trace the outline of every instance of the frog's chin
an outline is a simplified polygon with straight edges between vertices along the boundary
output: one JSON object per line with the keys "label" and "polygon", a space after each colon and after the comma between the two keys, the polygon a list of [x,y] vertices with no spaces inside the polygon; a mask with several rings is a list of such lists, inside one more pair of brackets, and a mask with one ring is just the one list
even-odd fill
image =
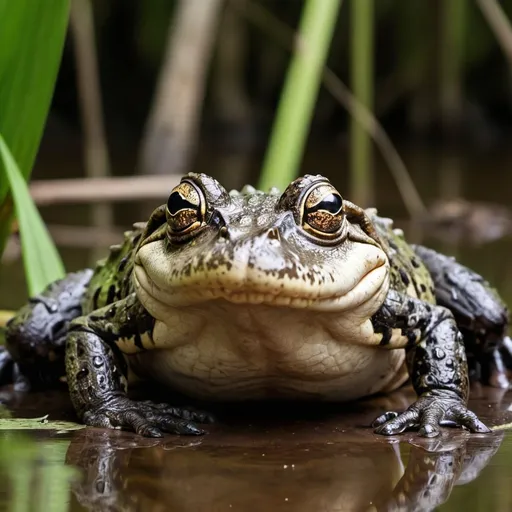
{"label": "frog's chin", "polygon": [[234,304],[262,305],[334,312],[350,311],[361,308],[362,315],[372,315],[383,302],[389,288],[389,268],[387,262],[372,269],[363,276],[352,289],[342,294],[326,296],[314,296],[313,293],[292,296],[286,294],[286,290],[278,287],[273,294],[266,285],[264,292],[258,290],[255,286],[245,289],[241,287],[236,288],[219,285],[214,287],[187,286],[164,289],[158,286],[151,278],[142,265],[135,265],[134,272],[134,282],[136,291],[143,304],[150,303],[155,301],[170,307],[184,307],[215,300],[224,300]]}

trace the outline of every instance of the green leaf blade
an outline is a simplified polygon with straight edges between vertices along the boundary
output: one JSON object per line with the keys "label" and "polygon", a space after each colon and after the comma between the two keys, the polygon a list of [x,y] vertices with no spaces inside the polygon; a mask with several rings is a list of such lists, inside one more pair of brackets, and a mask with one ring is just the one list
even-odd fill
{"label": "green leaf blade", "polygon": [[6,179],[2,180],[9,184],[14,202],[16,215],[18,220],[21,236],[21,241],[24,264],[29,292],[31,296],[41,292],[48,284],[63,277],[65,273],[64,265],[41,217],[31,197],[26,183],[13,157],[2,136],[0,134],[0,168]]}
{"label": "green leaf blade", "polygon": [[[25,180],[28,181],[37,152],[50,106],[65,39],[68,24],[70,0],[0,0],[0,130]],[[0,256],[10,234],[12,212],[8,194],[9,188],[7,180],[3,179],[0,182]]]}

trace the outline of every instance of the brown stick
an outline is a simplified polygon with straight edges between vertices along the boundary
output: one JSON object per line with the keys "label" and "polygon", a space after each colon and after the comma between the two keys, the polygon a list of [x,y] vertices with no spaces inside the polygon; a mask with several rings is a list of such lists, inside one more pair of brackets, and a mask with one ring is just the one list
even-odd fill
{"label": "brown stick", "polygon": [[[86,173],[87,177],[108,177],[110,173],[109,158],[102,112],[101,91],[96,54],[93,8],[90,0],[73,0],[71,5],[70,18],[70,26],[74,41],[74,47],[79,103],[84,140],[84,150]],[[113,222],[113,211],[110,203],[98,203],[90,211],[91,221],[94,226],[111,226]]]}
{"label": "brown stick", "polygon": [[213,41],[216,34],[218,17],[223,4],[222,0],[180,0],[176,5],[173,26],[169,27],[169,32],[166,51],[151,112],[149,116],[141,150],[140,171],[144,174],[166,174],[183,172],[188,166],[196,141],[208,67],[213,47]]}
{"label": "brown stick", "polygon": [[30,185],[31,195],[38,205],[58,204],[91,203],[109,201],[114,202],[140,200],[164,200],[169,194],[173,187],[179,183],[179,176],[137,176],[135,177],[116,177],[104,178],[47,180],[33,181]]}

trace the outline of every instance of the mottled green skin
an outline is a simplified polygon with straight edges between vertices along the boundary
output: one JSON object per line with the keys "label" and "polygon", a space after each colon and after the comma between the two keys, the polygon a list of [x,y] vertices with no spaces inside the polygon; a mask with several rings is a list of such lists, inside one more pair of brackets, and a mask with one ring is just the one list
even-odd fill
{"label": "mottled green skin", "polygon": [[393,228],[393,223],[391,219],[379,217],[375,209],[368,209],[366,212],[374,225],[385,247],[390,263],[390,288],[399,292],[411,295],[426,302],[436,304],[435,291],[435,286],[430,273],[422,261],[415,252],[413,248],[405,239],[402,230]]}
{"label": "mottled green skin", "polygon": [[[319,177],[308,176],[291,184],[282,197],[275,190],[266,195],[249,187],[230,198],[218,183],[205,175],[192,175],[202,187],[207,202],[208,226],[197,238],[164,250],[178,264],[168,276],[171,284],[197,278],[223,267],[229,271],[244,240],[259,240],[258,222],[263,219],[271,228],[265,236],[296,241],[293,267],[263,269],[262,274],[278,287],[279,280],[304,281],[310,288],[329,285],[335,274],[326,270],[339,264],[333,254],[342,259],[355,248],[375,247],[383,250],[389,261],[389,291],[371,319],[372,333],[365,334],[360,344],[375,346],[375,350],[406,349],[410,377],[420,399],[400,416],[388,413],[376,420],[377,433],[394,434],[419,425],[422,435],[438,435],[437,425],[447,420],[483,433],[488,429],[465,407],[468,396],[468,370],[462,336],[450,309],[436,305],[435,286],[446,287],[445,261],[436,255],[429,259],[429,269],[418,255],[418,249],[408,244],[399,230],[394,230],[391,221],[377,216],[375,210],[364,211],[346,200],[342,209],[348,228],[346,239],[330,252],[300,235],[298,199]],[[164,431],[182,434],[199,434],[204,432],[192,423],[210,421],[208,414],[149,402],[133,402],[126,396],[129,365],[124,355],[160,347],[154,336],[155,321],[137,295],[133,276],[134,266],[142,246],[151,247],[151,243],[165,244],[167,231],[165,205],[156,209],[147,224],[137,224],[132,231],[126,232],[123,245],[112,247],[108,258],[100,262],[93,273],[72,274],[49,289],[21,310],[8,327],[7,340],[9,350],[20,367],[27,361],[30,350],[20,351],[21,346],[42,344],[37,335],[38,328],[49,325],[45,343],[50,346],[56,338],[66,338],[66,347],[51,347],[56,362],[66,358],[66,373],[71,397],[80,418],[88,425],[127,428],[148,436],[158,436]],[[477,292],[490,303],[490,309],[499,311],[497,322],[503,329],[507,321],[503,306],[491,293],[488,284],[454,262],[448,262],[447,269],[461,271],[465,277],[458,285],[457,292],[464,297],[474,284],[478,284]],[[241,240],[238,246],[228,238],[223,252],[211,245],[223,236],[217,217],[222,217],[234,240]],[[61,316],[66,320],[59,325],[59,337],[52,336],[52,327]],[[44,304],[44,311],[36,311],[33,304]],[[189,253],[197,257],[192,268]],[[69,302],[66,316],[60,310]],[[55,301],[55,308],[46,306],[49,301]],[[437,271],[435,284],[432,278],[432,271]],[[248,219],[254,227],[246,227]]]}
{"label": "mottled green skin", "polygon": [[146,223],[139,223],[134,225],[133,230],[125,232],[124,237],[124,243],[120,245],[111,246],[109,256],[98,262],[82,302],[83,313],[86,314],[122,299],[133,292],[133,282],[131,278],[133,267],[133,261],[136,248],[140,240]]}

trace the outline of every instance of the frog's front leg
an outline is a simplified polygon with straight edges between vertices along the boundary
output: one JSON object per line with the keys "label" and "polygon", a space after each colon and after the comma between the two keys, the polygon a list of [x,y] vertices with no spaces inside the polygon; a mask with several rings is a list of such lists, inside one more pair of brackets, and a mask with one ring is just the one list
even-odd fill
{"label": "frog's front leg", "polygon": [[115,342],[119,338],[132,336],[138,338],[151,335],[152,320],[133,294],[111,305],[96,311],[91,315],[78,318],[71,324],[67,339],[66,356],[66,373],[69,386],[71,399],[78,415],[84,423],[91,426],[132,430],[141,435],[149,437],[161,437],[163,431],[178,434],[200,435],[206,433],[192,422],[211,422],[212,418],[208,414],[198,411],[145,401],[133,401],[127,397],[127,365]]}
{"label": "frog's front leg", "polygon": [[[444,423],[455,424],[465,427],[474,432],[489,432],[488,428],[466,407],[469,393],[468,369],[463,340],[452,313],[446,308],[429,304],[394,291],[390,291],[384,304],[373,318],[375,333],[382,333],[382,341],[387,340],[389,348],[404,347],[407,351],[407,363],[414,388],[419,399],[402,414],[386,413],[377,418],[374,423],[376,433],[387,435],[395,435],[411,428],[419,428],[420,435],[431,437],[439,435],[439,426]],[[400,340],[393,345],[388,342],[397,333],[396,328],[401,330]]]}

